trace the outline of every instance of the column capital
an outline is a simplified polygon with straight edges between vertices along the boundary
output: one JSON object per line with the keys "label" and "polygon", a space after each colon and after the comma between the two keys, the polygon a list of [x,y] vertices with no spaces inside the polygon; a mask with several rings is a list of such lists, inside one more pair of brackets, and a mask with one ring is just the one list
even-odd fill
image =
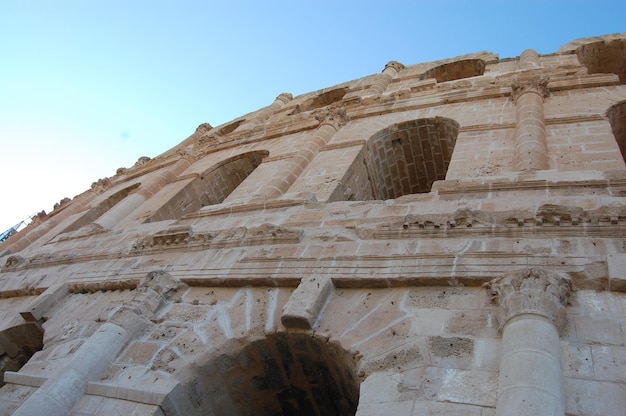
{"label": "column capital", "polygon": [[281,93],[276,97],[275,101],[278,101],[282,103],[283,105],[288,103],[289,102],[293,99],[293,95],[290,93]]}
{"label": "column capital", "polygon": [[385,67],[382,72],[383,72],[389,68],[393,69],[397,73],[406,67],[404,65],[396,61],[389,61],[385,66]]}
{"label": "column capital", "polygon": [[543,99],[549,95],[549,91],[547,87],[548,80],[543,78],[534,78],[523,81],[515,80],[512,84],[512,89],[511,98],[516,103],[520,96],[524,95],[526,93],[534,93],[538,95]]}
{"label": "column capital", "polygon": [[510,319],[523,314],[530,314],[542,316],[551,321],[560,330],[566,318],[566,311],[565,306],[571,290],[571,283],[570,279],[553,272],[537,268],[530,268],[505,274],[492,280],[485,285],[491,292],[494,301],[498,306],[496,315],[500,331]]}
{"label": "column capital", "polygon": [[316,119],[320,123],[318,128],[324,125],[328,125],[332,127],[337,131],[349,121],[347,116],[345,107],[340,106],[338,107],[324,108],[317,110],[314,114]]}

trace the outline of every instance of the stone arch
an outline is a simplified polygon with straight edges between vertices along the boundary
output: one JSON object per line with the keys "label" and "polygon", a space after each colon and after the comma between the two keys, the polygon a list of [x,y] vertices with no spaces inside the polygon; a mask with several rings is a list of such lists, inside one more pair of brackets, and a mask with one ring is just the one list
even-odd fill
{"label": "stone arch", "polygon": [[614,136],[624,159],[626,162],[626,100],[611,106],[607,112],[607,116]]}
{"label": "stone arch", "polygon": [[371,137],[350,168],[342,181],[342,193],[347,200],[393,199],[404,195],[429,192],[434,181],[445,179],[446,174],[459,130],[459,124],[450,118],[435,117],[397,123],[377,132]]}
{"label": "stone arch", "polygon": [[438,83],[450,81],[477,76],[483,75],[485,70],[485,62],[481,59],[467,59],[448,63],[437,66],[427,71],[422,75],[421,79],[435,78]]}
{"label": "stone arch", "polygon": [[260,165],[263,159],[270,154],[267,150],[258,150],[237,155],[227,159],[211,167],[185,186],[162,206],[150,217],[149,221],[157,221],[180,218],[184,215],[197,211],[204,206],[222,203],[243,181]]}
{"label": "stone arch", "polygon": [[196,363],[185,387],[186,402],[190,408],[183,409],[185,414],[200,415],[212,414],[251,415],[352,415],[356,413],[359,397],[359,379],[356,373],[356,365],[354,357],[336,342],[301,332],[277,332],[247,343],[237,340],[231,340],[222,348],[224,352],[201,364]]}
{"label": "stone arch", "polygon": [[17,372],[35,353],[43,348],[43,331],[40,325],[34,322],[26,322],[0,331],[0,387],[4,385],[4,375],[5,371],[10,371]]}
{"label": "stone arch", "polygon": [[240,119],[227,124],[219,129],[218,132],[219,135],[226,135],[232,132],[240,126],[245,120],[246,119]]}
{"label": "stone arch", "polygon": [[340,88],[334,88],[323,92],[319,94],[314,97],[307,99],[301,103],[297,105],[295,109],[290,113],[290,115],[313,110],[324,107],[339,101],[346,95],[348,91],[348,87],[342,87]]}
{"label": "stone arch", "polygon": [[608,41],[600,41],[587,44],[581,46],[576,49],[576,54],[580,63],[582,63],[587,69],[589,74],[602,73],[610,73],[617,74],[622,84],[626,83],[626,39],[615,39]]}
{"label": "stone arch", "polygon": [[141,183],[135,183],[135,184],[128,186],[105,199],[90,209],[62,231],[62,233],[65,233],[77,230],[82,227],[95,221],[106,212],[125,198],[133,191],[139,187]]}

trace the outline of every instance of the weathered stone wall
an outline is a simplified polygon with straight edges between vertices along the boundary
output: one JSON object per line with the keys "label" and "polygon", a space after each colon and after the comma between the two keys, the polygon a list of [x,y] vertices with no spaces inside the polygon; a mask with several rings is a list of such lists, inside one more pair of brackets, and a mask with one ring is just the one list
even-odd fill
{"label": "weathered stone wall", "polygon": [[283,93],[267,107],[215,128],[205,123],[172,150],[94,183],[91,188],[0,245],[0,368],[4,380],[0,390],[0,414],[31,415],[218,415],[295,414],[334,415],[429,414],[500,415],[545,414],[590,415],[622,414],[626,404],[626,341],[623,331],[626,284],[626,166],[623,155],[626,58],[623,35],[577,40],[549,55],[524,50],[519,57],[503,59],[486,52],[410,66],[391,61],[381,73],[297,97]]}

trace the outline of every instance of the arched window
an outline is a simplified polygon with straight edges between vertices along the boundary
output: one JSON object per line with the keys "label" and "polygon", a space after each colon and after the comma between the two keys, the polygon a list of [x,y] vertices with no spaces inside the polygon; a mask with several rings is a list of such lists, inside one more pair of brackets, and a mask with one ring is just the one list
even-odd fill
{"label": "arched window", "polygon": [[393,199],[404,195],[430,192],[433,181],[445,179],[460,125],[452,119],[437,117],[409,121],[395,124],[380,131],[370,138],[365,147],[356,158],[342,182],[343,190],[334,194],[343,194],[346,199],[362,200],[377,199]]}
{"label": "arched window", "polygon": [[269,153],[265,151],[252,151],[229,158],[213,166],[188,184],[165,203],[150,217],[149,221],[157,221],[180,218],[184,215],[195,212],[204,206],[218,204],[224,201],[246,177],[252,173]]}
{"label": "arched window", "polygon": [[65,233],[74,231],[88,224],[92,223],[131,193],[131,192],[139,187],[141,183],[136,183],[113,194],[90,209],[62,231]]}
{"label": "arched window", "polygon": [[452,62],[435,67],[427,71],[422,75],[421,79],[435,78],[438,83],[461,79],[466,78],[483,75],[485,70],[485,64],[483,60],[479,59],[470,59],[466,60],[461,60]]}
{"label": "arched window", "polygon": [[291,115],[303,112],[310,111],[315,109],[324,107],[339,101],[345,96],[348,91],[348,87],[344,87],[340,88],[336,88],[325,91],[321,93],[314,97],[307,99],[296,106],[296,108],[289,114]]}

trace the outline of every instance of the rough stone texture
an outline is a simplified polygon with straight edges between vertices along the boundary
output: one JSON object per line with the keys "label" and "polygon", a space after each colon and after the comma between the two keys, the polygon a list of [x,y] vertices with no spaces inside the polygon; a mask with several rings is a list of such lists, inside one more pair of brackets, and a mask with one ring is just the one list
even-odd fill
{"label": "rough stone texture", "polygon": [[[135,165],[94,183],[88,191],[62,203],[0,246],[0,414],[141,415],[272,415],[277,414],[358,415],[472,415],[515,414],[501,393],[530,380],[552,391],[551,406],[568,415],[618,415],[626,408],[626,300],[626,132],[626,35],[612,35],[572,41],[553,54],[540,55],[530,49],[510,59],[483,52],[413,66],[391,61],[377,74],[299,96],[281,94],[269,106],[217,127],[205,123],[174,148],[154,158],[140,158]],[[527,389],[521,397],[536,408],[544,402],[539,389]],[[513,362],[525,356],[533,366]]]}

